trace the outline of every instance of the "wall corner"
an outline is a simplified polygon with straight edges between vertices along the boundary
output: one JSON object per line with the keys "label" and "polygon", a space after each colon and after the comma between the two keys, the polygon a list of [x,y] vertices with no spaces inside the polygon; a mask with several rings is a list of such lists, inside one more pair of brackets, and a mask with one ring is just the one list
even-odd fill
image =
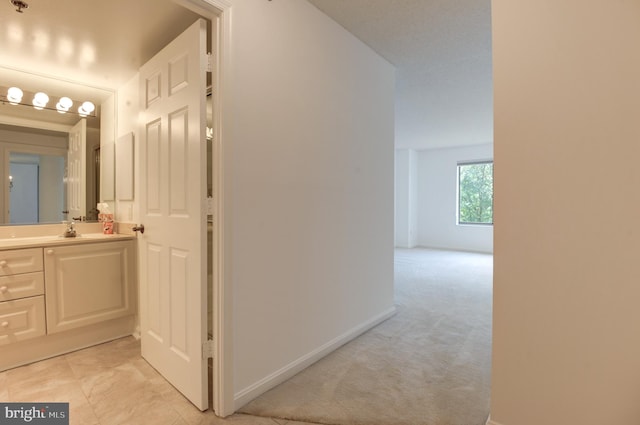
{"label": "wall corner", "polygon": [[502,424],[501,424],[492,420],[491,417],[488,417],[486,424],[487,425],[504,425]]}

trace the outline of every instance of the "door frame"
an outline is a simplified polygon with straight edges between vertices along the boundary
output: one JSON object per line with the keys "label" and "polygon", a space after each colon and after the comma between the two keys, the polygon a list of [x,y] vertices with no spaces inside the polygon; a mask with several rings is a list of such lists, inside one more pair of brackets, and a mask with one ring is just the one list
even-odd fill
{"label": "door frame", "polygon": [[213,238],[211,258],[213,266],[213,373],[212,389],[213,393],[213,410],[218,416],[225,417],[235,413],[235,400],[233,380],[232,311],[232,288],[228,266],[230,259],[224,252],[229,252],[229,231],[229,219],[231,215],[229,211],[230,202],[225,202],[229,195],[225,190],[225,158],[229,156],[229,145],[230,135],[229,114],[224,114],[230,106],[230,83],[231,69],[230,64],[231,42],[231,3],[227,0],[173,0],[178,4],[213,22],[211,38],[212,54],[213,115],[214,130],[212,155],[213,217]]}

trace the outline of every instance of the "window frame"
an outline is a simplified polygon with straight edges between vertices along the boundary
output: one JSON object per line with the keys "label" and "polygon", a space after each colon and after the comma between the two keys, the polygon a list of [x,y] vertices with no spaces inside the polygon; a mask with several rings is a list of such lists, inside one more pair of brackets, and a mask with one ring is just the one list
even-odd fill
{"label": "window frame", "polygon": [[[494,211],[493,207],[494,203],[494,184],[493,180],[494,170],[494,159],[484,159],[480,160],[458,161],[456,165],[456,224],[459,226],[494,226]],[[461,166],[479,165],[483,165],[486,164],[492,164],[492,202],[491,223],[477,222],[468,222],[460,220],[460,199],[461,195],[460,180]]]}

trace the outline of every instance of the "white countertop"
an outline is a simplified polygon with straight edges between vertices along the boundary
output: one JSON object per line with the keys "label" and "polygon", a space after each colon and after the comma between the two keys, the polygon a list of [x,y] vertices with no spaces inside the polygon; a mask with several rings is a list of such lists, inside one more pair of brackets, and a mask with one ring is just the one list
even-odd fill
{"label": "white countertop", "polygon": [[137,235],[121,234],[114,234],[106,235],[102,233],[79,233],[76,237],[66,238],[60,235],[52,236],[15,237],[9,238],[0,238],[0,250],[38,247],[88,243],[105,242],[121,240],[128,240],[135,239]]}

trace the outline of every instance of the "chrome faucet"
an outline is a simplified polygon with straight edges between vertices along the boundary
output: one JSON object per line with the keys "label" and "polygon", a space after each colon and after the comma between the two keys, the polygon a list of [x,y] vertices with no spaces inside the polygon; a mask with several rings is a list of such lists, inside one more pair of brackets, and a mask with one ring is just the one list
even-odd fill
{"label": "chrome faucet", "polygon": [[76,237],[76,231],[74,227],[75,223],[72,221],[68,223],[65,231],[63,235],[66,238],[72,237]]}

